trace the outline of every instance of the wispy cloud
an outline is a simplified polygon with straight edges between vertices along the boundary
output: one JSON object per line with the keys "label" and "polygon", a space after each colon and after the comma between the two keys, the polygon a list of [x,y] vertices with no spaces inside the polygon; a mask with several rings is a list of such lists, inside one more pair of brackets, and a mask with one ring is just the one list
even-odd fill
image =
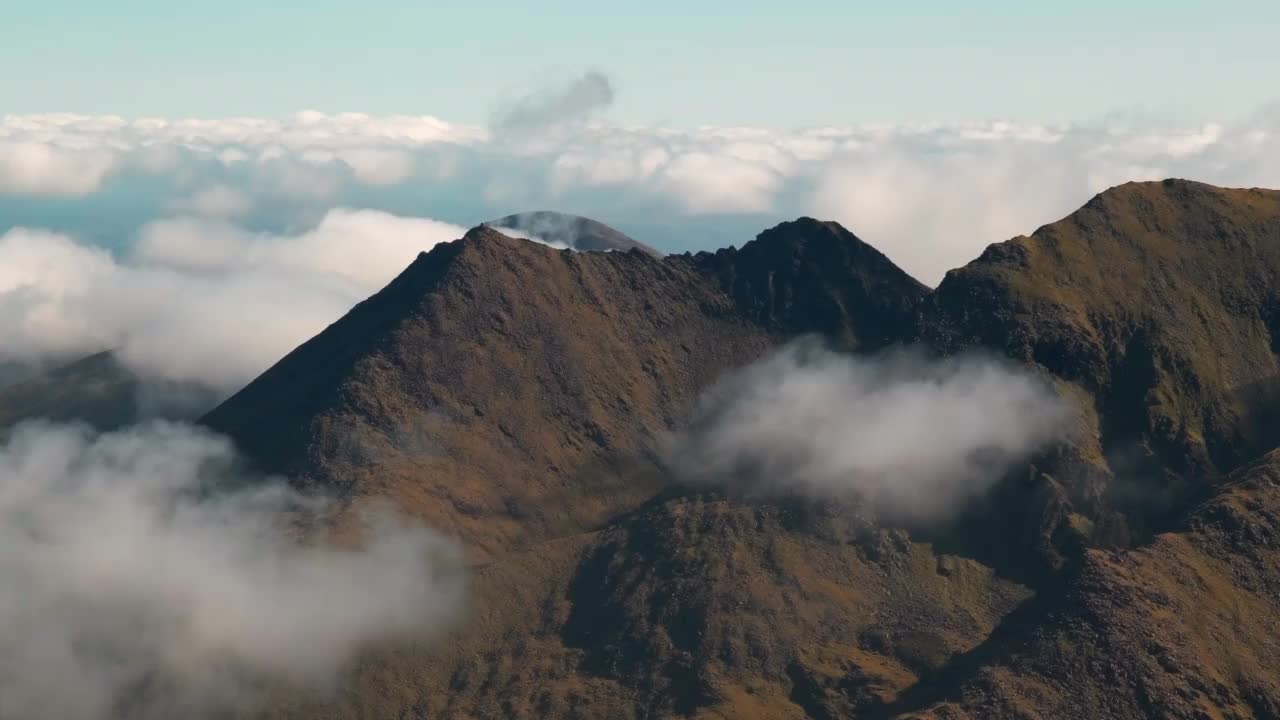
{"label": "wispy cloud", "polygon": [[837,355],[808,340],[792,345],[719,381],[699,401],[691,427],[677,436],[668,448],[669,465],[686,481],[721,486],[749,494],[797,494],[868,501],[897,520],[933,520],[959,511],[966,501],[990,487],[1008,467],[1049,444],[1066,438],[1068,409],[1045,382],[1026,371],[989,358],[973,357],[933,360],[904,351],[869,358]]}
{"label": "wispy cloud", "polygon": [[0,236],[0,334],[7,339],[0,349],[0,360],[32,363],[110,349],[143,379],[197,385],[223,395],[231,393],[396,276],[421,251],[462,236],[466,229],[424,218],[405,218],[379,212],[337,209],[326,214],[315,227],[294,234],[278,235],[251,232],[223,220],[187,217],[155,221],[142,228],[135,242],[120,257],[56,233],[17,229]]}
{"label": "wispy cloud", "polygon": [[175,209],[214,217],[250,216],[259,224],[290,228],[335,206],[380,207],[403,214],[445,216],[465,225],[522,210],[553,208],[597,217],[665,250],[680,250],[711,243],[699,218],[714,218],[718,228],[739,217],[737,244],[773,221],[808,214],[841,221],[929,284],[987,246],[1069,213],[1099,191],[1124,181],[1178,176],[1226,185],[1280,186],[1280,117],[1265,111],[1235,122],[1175,128],[1114,120],[1099,124],[950,123],[781,130],[762,128],[633,128],[602,124],[592,116],[611,102],[614,90],[606,77],[589,73],[562,87],[539,91],[514,102],[495,119],[495,127],[542,129],[514,134],[427,117],[303,113],[281,120],[243,118],[169,120],[61,115],[4,117],[0,122],[0,205],[6,196],[23,199],[7,215],[38,216],[41,197],[61,196],[45,213],[53,226],[99,195],[118,199],[111,211],[151,201],[151,218],[140,208],[137,225]]}
{"label": "wispy cloud", "polygon": [[600,71],[589,71],[562,86],[541,88],[525,94],[511,102],[503,104],[494,114],[492,124],[495,130],[501,133],[526,133],[544,130],[565,124],[584,121],[595,113],[608,108],[614,103],[615,95],[612,81]]}

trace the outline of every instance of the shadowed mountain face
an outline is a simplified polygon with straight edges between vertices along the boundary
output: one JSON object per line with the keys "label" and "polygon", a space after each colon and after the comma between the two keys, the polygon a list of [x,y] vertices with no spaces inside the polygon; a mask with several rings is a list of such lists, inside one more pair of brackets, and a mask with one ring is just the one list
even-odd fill
{"label": "shadowed mountain face", "polygon": [[139,416],[137,378],[120,364],[111,352],[102,352],[0,389],[0,431],[6,430],[25,420],[42,419],[58,422],[80,421],[102,430],[116,429],[136,421]]}
{"label": "shadowed mountain face", "polygon": [[80,422],[102,432],[116,430],[146,419],[193,420],[217,405],[221,397],[218,392],[192,384],[169,382],[153,379],[145,381],[121,361],[113,351],[102,351],[0,388],[0,432],[25,421]]}
{"label": "shadowed mountain face", "polygon": [[[1064,220],[991,248],[930,292],[842,227],[807,219],[782,224],[737,250],[657,258],[641,252],[573,253],[510,239],[485,226],[419,257],[400,277],[210,414],[204,422],[231,435],[260,465],[343,495],[350,510],[382,498],[464,540],[474,560],[472,615],[445,644],[375,652],[355,670],[350,686],[332,702],[282,695],[270,712],[277,717],[842,718],[1277,717],[1280,699],[1273,625],[1280,591],[1274,436],[1276,275],[1280,270],[1280,194],[1171,181],[1115,187]],[[666,436],[688,421],[694,401],[713,380],[808,332],[854,353],[911,341],[943,355],[978,350],[1009,357],[1046,377],[1076,411],[1073,441],[1013,470],[949,527],[904,529],[872,520],[854,504],[796,497],[746,497],[673,484],[661,457]]]}
{"label": "shadowed mountain face", "polygon": [[738,308],[754,322],[779,334],[790,335],[815,332],[845,350],[873,350],[908,339],[915,311],[929,289],[905,273],[881,253],[835,223],[803,218],[768,230],[739,250],[725,249],[712,253],[699,253],[694,259],[702,270],[716,278]]}
{"label": "shadowed mountain face", "polygon": [[1273,626],[1280,609],[1280,456],[1273,454],[1232,476],[1216,497],[1193,510],[1179,532],[1164,534],[1140,549],[1120,552],[1089,551],[1078,569],[1061,585],[1025,604],[1008,632],[998,633],[982,645],[952,661],[945,682],[921,684],[885,706],[878,717],[891,717],[911,711],[910,717],[929,718],[1116,717],[1121,718],[1280,718],[1280,676],[1275,665],[1280,643]]}
{"label": "shadowed mountain face", "polygon": [[562,245],[580,251],[615,251],[624,252],[635,249],[657,257],[662,257],[662,253],[605,224],[585,217],[550,211],[536,211],[510,215],[484,224],[499,230],[511,230],[549,243]]}

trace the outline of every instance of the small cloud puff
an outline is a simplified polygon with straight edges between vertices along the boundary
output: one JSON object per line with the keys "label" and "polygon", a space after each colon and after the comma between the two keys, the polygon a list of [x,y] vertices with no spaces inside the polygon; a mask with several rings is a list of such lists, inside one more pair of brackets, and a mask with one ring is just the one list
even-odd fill
{"label": "small cloud puff", "polygon": [[543,88],[526,94],[507,104],[496,112],[493,119],[493,128],[500,133],[533,133],[584,120],[592,114],[611,106],[615,98],[612,81],[600,71],[589,71],[560,87]]}
{"label": "small cloud puff", "polygon": [[959,512],[965,502],[989,488],[1008,468],[1052,443],[1067,439],[1069,409],[1046,382],[1025,370],[983,356],[933,360],[904,350],[873,357],[839,355],[812,341],[799,341],[720,380],[701,398],[689,427],[671,442],[667,454],[670,467],[685,481],[718,486],[749,494],[790,494],[864,500],[895,520],[932,521]]}

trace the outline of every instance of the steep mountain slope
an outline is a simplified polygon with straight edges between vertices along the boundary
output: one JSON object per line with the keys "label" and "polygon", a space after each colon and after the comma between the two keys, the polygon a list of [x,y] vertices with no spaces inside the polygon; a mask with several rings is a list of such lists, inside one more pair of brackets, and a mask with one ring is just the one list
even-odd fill
{"label": "steep mountain slope", "polygon": [[694,390],[738,357],[751,357],[766,347],[766,337],[737,319],[726,299],[711,291],[690,268],[661,262],[642,253],[577,254],[513,240],[483,226],[459,241],[422,255],[388,287],[289,356],[206,418],[207,424],[234,436],[251,455],[270,468],[360,496],[387,496],[485,554],[586,527],[654,492],[641,478],[623,480],[617,468],[639,460],[659,433],[669,427]]}
{"label": "steep mountain slope", "polygon": [[[1220,495],[1202,505],[1185,521],[1186,530],[1159,536],[1151,545],[1129,552],[1090,551],[1082,567],[1059,596],[1051,598],[1039,625],[1013,643],[997,642],[962,665],[984,665],[952,693],[956,696],[912,717],[961,718],[1023,718],[1027,717],[1280,718],[1280,639],[1275,632],[1275,620],[1280,614],[1280,453],[1272,453],[1256,465],[1238,473]],[[910,701],[888,707],[890,712],[908,709]]]}
{"label": "steep mountain slope", "polygon": [[[574,253],[514,240],[482,225],[460,240],[420,256],[399,278],[316,338],[302,346],[207,417],[205,423],[229,434],[264,467],[360,496],[390,496],[409,511],[464,539],[483,555],[588,527],[656,493],[653,448],[662,435],[677,425],[698,391],[727,369],[749,361],[781,339],[778,323],[743,310],[689,257],[657,259],[643,253]],[[751,244],[783,248],[763,260],[744,250],[738,263],[743,274],[770,274],[764,263],[777,255],[780,279],[831,244],[862,244],[854,238],[831,234],[815,242],[792,242],[792,226],[785,226]],[[854,339],[870,313],[866,303],[837,306],[824,320]],[[897,285],[903,296],[877,300],[893,307],[910,307],[924,292],[908,278]],[[831,287],[797,288],[779,308],[830,295]]]}
{"label": "steep mountain slope", "polygon": [[1071,460],[1049,471],[1067,485],[1075,504],[1090,515],[1107,517],[1098,540],[1123,544],[1165,526],[1207,489],[1206,483],[1280,443],[1280,428],[1274,415],[1280,335],[1280,191],[1223,189],[1170,179],[1159,183],[1128,183],[1097,196],[1077,212],[1028,236],[991,246],[974,262],[950,273],[927,301],[921,316],[921,337],[946,352],[980,345],[1041,366],[1062,379],[1091,420]]}
{"label": "steep mountain slope", "polygon": [[642,251],[655,257],[662,257],[662,253],[609,226],[586,217],[550,211],[535,211],[509,215],[483,224],[499,230],[513,230],[549,243],[560,244],[579,251],[619,251],[624,252],[634,249]]}
{"label": "steep mountain slope", "polygon": [[0,432],[25,420],[42,419],[58,422],[80,421],[102,430],[115,429],[135,421],[139,417],[138,398],[138,385],[136,377],[120,364],[111,352],[101,352],[12,385],[0,388]]}
{"label": "steep mountain slope", "polygon": [[[574,254],[509,239],[484,226],[419,258],[403,275],[205,418],[267,467],[344,494],[353,507],[381,497],[466,541],[474,562],[470,618],[442,645],[397,647],[369,655],[336,699],[280,696],[275,717],[639,718],[1040,717],[1275,717],[1280,697],[1273,632],[1280,567],[1274,553],[1280,505],[1275,455],[1244,471],[1275,440],[1269,382],[1275,375],[1275,276],[1280,270],[1280,192],[1219,189],[1174,181],[1121,186],[1037,233],[994,246],[931,293],[844,229],[808,219],[782,224],[740,249],[656,259],[641,252]],[[1075,441],[1012,473],[951,527],[912,530],[875,525],[841,502],[727,495],[670,484],[656,449],[712,379],[798,334],[814,332],[853,352],[913,340],[946,354],[981,349],[1038,366],[1080,413]]]}
{"label": "steep mountain slope", "polygon": [[841,517],[804,504],[746,504],[713,495],[661,498],[599,531],[550,541],[499,558],[477,569],[472,585],[471,615],[450,639],[433,648],[409,648],[375,656],[360,664],[340,703],[318,704],[292,698],[273,709],[275,717],[346,717],[621,718],[666,717],[770,718],[845,717],[856,709],[875,708],[982,641],[1030,592],[971,559],[938,553],[900,531],[877,529],[848,534]]}

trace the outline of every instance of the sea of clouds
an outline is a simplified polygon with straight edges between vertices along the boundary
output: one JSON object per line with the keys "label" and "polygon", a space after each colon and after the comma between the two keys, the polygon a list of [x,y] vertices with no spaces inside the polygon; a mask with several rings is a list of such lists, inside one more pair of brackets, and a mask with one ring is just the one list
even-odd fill
{"label": "sea of clouds", "polygon": [[335,209],[326,213],[313,228],[294,234],[279,235],[250,231],[220,219],[181,217],[158,220],[141,227],[131,245],[116,254],[61,233],[15,227],[0,238],[0,358],[34,366],[49,358],[65,360],[108,349],[141,378],[159,383],[198,386],[225,398],[401,272],[420,251],[461,236],[465,229],[427,219],[397,217],[379,211]]}
{"label": "sea of clouds", "polygon": [[591,71],[563,86],[542,89],[498,106],[486,126],[461,125],[432,117],[302,112],[287,118],[163,119],[59,114],[0,117],[0,333],[0,363],[27,363],[114,347],[142,375],[232,391],[393,277],[420,251],[460,236],[468,226],[516,211],[550,207],[594,216],[666,252],[742,243],[773,222],[805,214],[840,221],[927,284],[976,256],[983,247],[1055,220],[1113,184],[1175,176],[1234,186],[1280,186],[1280,111],[1274,107],[1240,120],[1169,129],[1147,121],[1046,125],[992,122],[778,129],[739,127],[668,128],[619,126],[600,120],[615,96],[608,77]]}
{"label": "sea of clouds", "polygon": [[[565,87],[546,89],[499,107],[487,125],[462,125],[434,117],[301,112],[288,118],[169,119],[57,114],[2,117],[0,125],[0,229],[14,224],[75,231],[90,242],[122,244],[144,223],[168,216],[213,217],[280,231],[296,231],[315,224],[333,207],[380,209],[400,216],[428,217],[466,226],[516,211],[557,208],[595,217],[666,251],[743,243],[770,223],[804,214],[840,221],[929,285],[986,246],[1064,216],[1107,187],[1128,181],[1181,177],[1230,186],[1280,186],[1280,108],[1266,108],[1248,117],[1171,128],[1148,119],[1046,124],[993,121],[815,127],[803,129],[736,127],[626,127],[602,120],[615,94],[606,76],[590,72]],[[85,222],[83,210],[96,210],[97,227]]]}

